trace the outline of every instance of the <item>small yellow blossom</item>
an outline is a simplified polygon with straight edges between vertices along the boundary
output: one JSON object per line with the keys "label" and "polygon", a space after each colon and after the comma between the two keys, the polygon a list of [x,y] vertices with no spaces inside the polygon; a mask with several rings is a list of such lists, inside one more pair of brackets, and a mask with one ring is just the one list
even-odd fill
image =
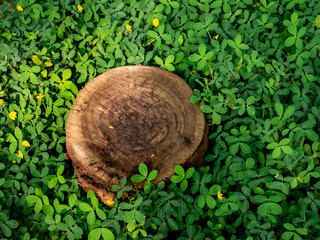
{"label": "small yellow blossom", "polygon": [[38,96],[35,97],[39,100],[41,100],[44,96],[46,96],[40,93]]}
{"label": "small yellow blossom", "polygon": [[44,78],[47,77],[47,70],[46,69],[42,71],[41,70],[41,74]]}
{"label": "small yellow blossom", "polygon": [[109,126],[110,129],[114,129],[114,127],[113,126]]}
{"label": "small yellow blossom", "polygon": [[23,159],[23,155],[21,151],[18,151],[18,156]]}
{"label": "small yellow blossom", "polygon": [[194,70],[189,73],[192,75],[196,73],[197,72]]}
{"label": "small yellow blossom", "polygon": [[9,115],[10,119],[15,120],[17,117],[17,113],[15,112],[10,112]]}
{"label": "small yellow blossom", "polygon": [[106,203],[109,205],[113,205],[114,203],[113,199],[111,198],[109,199],[107,199]]}
{"label": "small yellow blossom", "polygon": [[26,147],[30,147],[30,146],[29,142],[25,140],[25,141],[22,142],[22,145]]}
{"label": "small yellow blossom", "polygon": [[18,11],[23,11],[23,9],[19,4],[17,7]]}
{"label": "small yellow blossom", "polygon": [[151,156],[151,158],[153,158],[155,154],[153,153]]}
{"label": "small yellow blossom", "polygon": [[77,7],[80,12],[83,12],[83,7],[80,5],[77,6]]}
{"label": "small yellow blossom", "polygon": [[217,40],[219,36],[220,35],[216,35],[214,38]]}
{"label": "small yellow blossom", "polygon": [[15,164],[16,162],[16,160],[14,160],[11,162]]}
{"label": "small yellow blossom", "polygon": [[3,99],[0,99],[0,107],[3,103]]}
{"label": "small yellow blossom", "polygon": [[132,26],[128,24],[125,25],[127,26],[125,26],[128,31],[131,31],[132,30]]}
{"label": "small yellow blossom", "polygon": [[153,26],[156,27],[159,25],[159,20],[156,18],[154,18],[152,22]]}
{"label": "small yellow blossom", "polygon": [[222,195],[224,195],[219,191],[217,195],[219,199],[223,200],[221,199],[223,199]]}

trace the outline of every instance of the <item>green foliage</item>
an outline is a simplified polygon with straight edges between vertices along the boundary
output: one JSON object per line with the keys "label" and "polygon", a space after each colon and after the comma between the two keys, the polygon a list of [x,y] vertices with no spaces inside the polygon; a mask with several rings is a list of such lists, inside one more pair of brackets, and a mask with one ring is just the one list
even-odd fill
{"label": "green foliage", "polygon": [[[0,5],[0,213],[0,239],[147,239],[220,239],[320,239],[319,197],[320,181],[319,153],[320,87],[320,2],[315,0],[280,1],[184,0],[131,1],[127,0],[53,1],[20,0],[12,10],[6,2]],[[129,182],[125,176],[118,185],[112,188],[116,195],[113,209],[101,203],[92,191],[85,192],[80,189],[71,164],[65,158],[65,130],[70,108],[80,89],[93,78],[111,68],[133,64],[153,65],[175,72],[191,86],[195,94],[189,99],[204,112],[210,127],[210,147],[205,158],[205,167],[185,169],[177,165],[169,183],[156,183],[158,171],[142,163]],[[133,183],[143,184],[144,191],[135,191]],[[158,26],[153,25],[154,17],[160,21]],[[133,27],[130,31],[126,29],[126,23]],[[18,4],[24,11],[17,11]]]}

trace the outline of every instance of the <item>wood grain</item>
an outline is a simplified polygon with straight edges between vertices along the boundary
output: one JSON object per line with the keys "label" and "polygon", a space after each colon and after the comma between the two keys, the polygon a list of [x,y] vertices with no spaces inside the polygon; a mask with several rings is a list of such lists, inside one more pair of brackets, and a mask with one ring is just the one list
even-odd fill
{"label": "wood grain", "polygon": [[158,175],[154,182],[167,181],[174,173],[174,166],[178,164],[185,166],[200,166],[203,162],[203,157],[207,147],[207,126],[204,115],[199,109],[198,104],[191,104],[189,98],[194,94],[185,81],[176,75],[160,68],[138,65],[114,68],[105,72],[88,83],[79,93],[71,109],[67,123],[66,140],[67,151],[71,159],[80,184],[87,192],[90,188],[99,196],[104,204],[108,198],[113,198],[114,194],[111,189],[112,185],[119,185],[120,179],[124,176],[129,177],[137,172],[139,164],[143,162],[151,169],[158,169]]}

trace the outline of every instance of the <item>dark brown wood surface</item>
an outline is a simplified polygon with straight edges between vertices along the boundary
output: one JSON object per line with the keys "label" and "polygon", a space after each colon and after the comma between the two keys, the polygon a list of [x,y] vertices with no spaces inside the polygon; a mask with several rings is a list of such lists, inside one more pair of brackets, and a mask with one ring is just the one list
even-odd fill
{"label": "dark brown wood surface", "polygon": [[158,175],[154,182],[167,181],[174,173],[174,166],[178,164],[185,166],[200,166],[203,162],[203,157],[207,147],[207,126],[204,115],[199,109],[198,105],[190,103],[190,97],[194,94],[185,81],[176,75],[160,68],[138,65],[114,68],[93,79],[80,91],[71,109],[67,123],[66,144],[68,154],[71,159],[80,184],[87,192],[90,188],[99,196],[103,203],[108,199],[115,196],[111,189],[112,185],[119,185],[120,179],[124,176],[129,177],[137,172],[140,163],[145,163],[149,168],[158,170]]}

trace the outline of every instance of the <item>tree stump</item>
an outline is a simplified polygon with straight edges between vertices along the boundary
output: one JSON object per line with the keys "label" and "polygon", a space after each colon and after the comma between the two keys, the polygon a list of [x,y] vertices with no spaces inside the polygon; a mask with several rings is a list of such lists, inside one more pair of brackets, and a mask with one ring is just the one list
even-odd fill
{"label": "tree stump", "polygon": [[154,67],[138,65],[132,66],[118,67],[107,71],[89,82],[79,93],[71,109],[67,123],[66,138],[66,145],[68,154],[71,159],[80,184],[86,192],[91,188],[105,204],[107,199],[113,198],[115,194],[112,190],[112,185],[120,185],[120,179],[125,176],[129,177],[138,172],[139,163],[145,163],[150,170],[157,169],[158,175],[154,182],[167,181],[174,173],[174,166],[178,164],[186,167],[203,165],[203,159],[208,143],[207,137],[208,129],[203,112],[199,108],[197,104],[192,104],[189,99],[193,94],[192,90],[183,79],[168,71]]}

